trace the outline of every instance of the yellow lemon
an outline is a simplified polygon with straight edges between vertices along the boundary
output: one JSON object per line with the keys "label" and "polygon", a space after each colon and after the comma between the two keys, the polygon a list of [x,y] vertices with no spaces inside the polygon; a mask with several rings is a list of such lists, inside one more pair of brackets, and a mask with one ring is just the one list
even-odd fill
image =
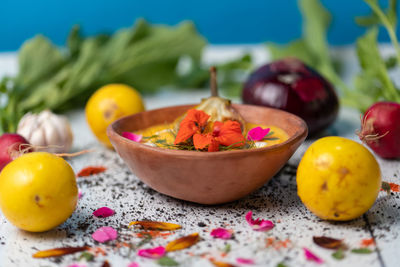
{"label": "yellow lemon", "polygon": [[353,219],[358,217],[367,211],[374,203],[378,195],[381,185],[381,177],[379,165],[373,155],[362,145],[354,141],[341,137],[326,137],[318,140],[309,147],[302,158],[297,171],[297,179],[298,195],[306,207],[315,214],[322,219],[343,221]]}
{"label": "yellow lemon", "polygon": [[46,152],[34,152],[25,154],[8,164],[0,173],[0,207],[5,217],[14,225],[21,229],[33,232],[40,232],[49,230],[64,222],[72,214],[76,207],[78,196],[78,191],[74,172],[68,163],[62,158]]}
{"label": "yellow lemon", "polygon": [[122,84],[109,84],[98,89],[90,98],[87,103],[85,108],[86,118],[91,130],[98,140],[106,146],[111,148],[112,146],[106,134],[106,130],[109,124],[122,117],[144,111],[144,107],[142,99],[138,91],[129,86]]}

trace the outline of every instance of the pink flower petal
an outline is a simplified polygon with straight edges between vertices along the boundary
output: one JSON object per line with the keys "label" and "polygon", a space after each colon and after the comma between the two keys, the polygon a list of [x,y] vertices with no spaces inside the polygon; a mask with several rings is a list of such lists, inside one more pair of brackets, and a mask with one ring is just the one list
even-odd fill
{"label": "pink flower petal", "polygon": [[142,249],[137,252],[137,255],[143,257],[154,259],[158,259],[162,257],[166,254],[166,250],[164,247],[160,246],[159,247],[147,249]]}
{"label": "pink flower petal", "polygon": [[215,238],[226,239],[224,240],[231,239],[232,235],[232,230],[230,230],[222,228],[215,228],[217,229],[213,229],[210,234]]}
{"label": "pink flower petal", "polygon": [[78,199],[81,199],[82,197],[82,193],[80,189],[78,189]]}
{"label": "pink flower petal", "polygon": [[242,258],[237,258],[236,261],[241,264],[253,264],[255,263],[254,260],[250,259]]}
{"label": "pink flower petal", "polygon": [[136,142],[140,142],[142,139],[142,135],[138,135],[130,132],[123,132],[122,135],[123,137],[131,140]]}
{"label": "pink flower petal", "polygon": [[253,128],[248,132],[247,139],[251,141],[259,141],[263,140],[264,137],[270,132],[270,128],[262,129],[264,128],[258,127],[254,127],[256,128]]}
{"label": "pink flower petal", "polygon": [[304,254],[307,260],[316,262],[316,263],[320,264],[324,262],[321,258],[317,257],[316,255],[306,248],[303,248]]}
{"label": "pink flower petal", "polygon": [[75,264],[68,265],[68,267],[86,267],[86,265],[85,264],[73,263]]}
{"label": "pink flower petal", "polygon": [[100,217],[105,218],[111,216],[115,214],[115,211],[107,207],[102,207],[93,212],[93,215],[97,217]]}
{"label": "pink flower petal", "polygon": [[95,231],[92,235],[92,238],[96,241],[103,243],[111,240],[115,240],[118,236],[118,234],[116,230],[111,227],[105,226],[107,227],[101,227]]}
{"label": "pink flower petal", "polygon": [[133,262],[129,264],[128,267],[140,267],[138,263],[134,262]]}
{"label": "pink flower petal", "polygon": [[265,220],[257,218],[258,219],[254,220],[252,218],[252,211],[250,211],[245,215],[246,220],[253,230],[260,231],[266,231],[270,230],[275,226],[273,222],[269,220]]}

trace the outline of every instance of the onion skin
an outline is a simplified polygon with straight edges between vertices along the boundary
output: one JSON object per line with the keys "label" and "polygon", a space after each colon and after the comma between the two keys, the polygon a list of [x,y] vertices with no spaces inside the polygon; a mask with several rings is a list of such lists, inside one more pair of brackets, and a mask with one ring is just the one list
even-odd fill
{"label": "onion skin", "polygon": [[[26,148],[30,146],[29,142],[23,137],[18,134],[6,133],[1,136],[0,137],[0,171],[10,162],[15,159],[15,157],[21,154],[20,149],[22,149]],[[25,152],[32,152],[32,149],[27,149],[29,150]]]}
{"label": "onion skin", "polygon": [[339,104],[338,98],[332,85],[316,71],[309,67],[299,60],[294,58],[287,58],[264,65],[251,74],[244,86],[242,97],[243,102],[247,104],[259,105],[281,109],[294,114],[302,118],[308,125],[310,136],[324,129],[334,122],[338,114]]}
{"label": "onion skin", "polygon": [[367,109],[362,119],[362,126],[361,130],[358,134],[361,140],[366,144],[378,155],[383,158],[390,159],[400,158],[400,104],[393,102],[377,102]]}

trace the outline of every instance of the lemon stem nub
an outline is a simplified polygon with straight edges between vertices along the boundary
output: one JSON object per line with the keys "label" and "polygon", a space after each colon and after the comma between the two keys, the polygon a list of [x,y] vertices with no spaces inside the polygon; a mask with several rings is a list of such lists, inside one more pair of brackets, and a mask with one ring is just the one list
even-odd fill
{"label": "lemon stem nub", "polygon": [[217,78],[217,71],[215,67],[216,66],[212,66],[211,68],[210,66],[210,82],[211,92],[211,96],[216,97],[218,97],[218,93]]}

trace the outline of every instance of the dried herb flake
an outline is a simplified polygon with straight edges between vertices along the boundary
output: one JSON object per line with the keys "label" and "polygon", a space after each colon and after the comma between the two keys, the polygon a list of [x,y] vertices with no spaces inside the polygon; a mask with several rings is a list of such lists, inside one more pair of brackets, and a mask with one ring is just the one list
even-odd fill
{"label": "dried herb flake", "polygon": [[159,259],[158,259],[157,263],[162,266],[177,266],[180,264],[173,259],[167,256],[165,256],[163,257]]}
{"label": "dried herb flake", "polygon": [[351,251],[352,253],[361,254],[371,254],[373,251],[367,248],[360,248],[356,249],[352,249]]}

